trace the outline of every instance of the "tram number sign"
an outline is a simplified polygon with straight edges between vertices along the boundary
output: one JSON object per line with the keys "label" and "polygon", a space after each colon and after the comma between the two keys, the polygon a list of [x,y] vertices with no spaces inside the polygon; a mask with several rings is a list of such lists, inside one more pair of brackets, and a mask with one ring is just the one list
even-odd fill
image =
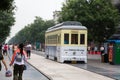
{"label": "tram number sign", "polygon": [[64,51],[86,51],[83,49],[64,49]]}

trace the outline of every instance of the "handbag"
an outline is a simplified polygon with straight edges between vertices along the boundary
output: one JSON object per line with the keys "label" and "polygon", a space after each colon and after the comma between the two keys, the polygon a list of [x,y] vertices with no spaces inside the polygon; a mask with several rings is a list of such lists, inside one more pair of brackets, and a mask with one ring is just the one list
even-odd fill
{"label": "handbag", "polygon": [[6,70],[5,76],[7,77],[11,77],[12,75],[12,71],[8,70],[7,72]]}
{"label": "handbag", "polygon": [[25,65],[23,65],[23,70],[27,70],[27,66]]}

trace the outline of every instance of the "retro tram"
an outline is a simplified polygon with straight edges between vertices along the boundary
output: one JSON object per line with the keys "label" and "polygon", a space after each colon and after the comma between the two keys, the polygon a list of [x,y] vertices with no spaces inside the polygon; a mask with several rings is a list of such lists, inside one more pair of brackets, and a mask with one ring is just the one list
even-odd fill
{"label": "retro tram", "polygon": [[84,61],[84,63],[87,63],[87,28],[80,23],[81,22],[73,21],[68,21],[61,23],[47,29],[45,35],[45,57],[51,59],[59,61],[57,62],[72,61]]}

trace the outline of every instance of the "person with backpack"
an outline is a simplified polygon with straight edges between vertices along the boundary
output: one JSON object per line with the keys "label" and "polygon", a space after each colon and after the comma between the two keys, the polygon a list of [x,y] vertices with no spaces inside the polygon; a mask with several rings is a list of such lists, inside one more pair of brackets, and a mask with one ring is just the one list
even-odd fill
{"label": "person with backpack", "polygon": [[11,62],[10,61],[10,66],[14,64],[13,75],[13,80],[22,80],[22,77],[24,69],[25,61],[27,61],[27,59],[26,52],[23,50],[24,46],[23,44],[19,44],[18,49],[14,51]]}
{"label": "person with backpack", "polygon": [[2,53],[2,45],[0,45],[0,72],[2,68],[1,61],[4,65],[7,72],[8,69],[7,66]]}

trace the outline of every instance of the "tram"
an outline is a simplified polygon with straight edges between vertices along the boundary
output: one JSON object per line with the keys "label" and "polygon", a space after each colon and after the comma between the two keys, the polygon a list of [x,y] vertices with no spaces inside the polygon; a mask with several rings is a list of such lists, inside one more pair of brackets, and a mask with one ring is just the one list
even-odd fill
{"label": "tram", "polygon": [[67,22],[60,23],[47,29],[45,33],[45,56],[46,58],[55,60],[62,63],[65,61],[84,61],[84,63],[87,63],[87,28],[80,23],[81,22],[73,21],[65,21]]}

